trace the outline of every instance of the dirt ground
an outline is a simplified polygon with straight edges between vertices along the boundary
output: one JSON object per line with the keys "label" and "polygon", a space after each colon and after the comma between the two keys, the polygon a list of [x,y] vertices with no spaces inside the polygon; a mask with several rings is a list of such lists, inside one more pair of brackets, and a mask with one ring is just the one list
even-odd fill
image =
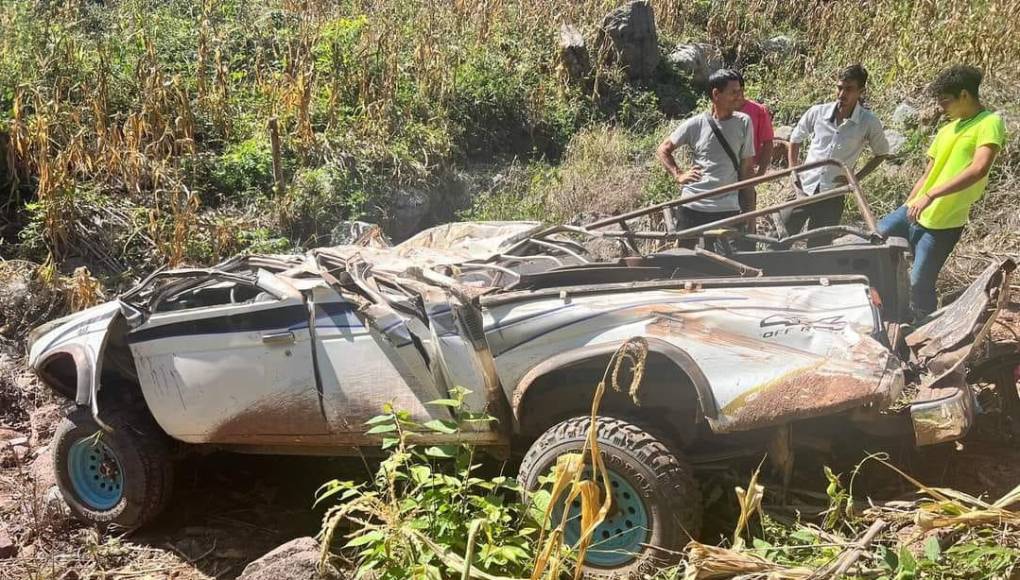
{"label": "dirt ground", "polygon": [[[317,534],[321,514],[312,509],[313,492],[326,480],[364,478],[370,468],[360,459],[273,457],[217,453],[186,459],[180,466],[172,505],[154,525],[126,537],[86,528],[68,517],[61,501],[49,491],[53,483],[46,446],[61,415],[60,402],[46,392],[10,353],[0,359],[0,422],[0,512],[0,579],[169,578],[181,579],[235,579],[248,563],[290,539]],[[998,411],[996,399],[983,391],[979,399],[986,412],[963,442],[915,450],[909,441],[898,443],[853,435],[841,440],[838,434],[822,447],[797,451],[796,471],[787,496],[779,499],[775,493],[766,498],[766,512],[807,514],[825,507],[823,465],[828,465],[848,483],[849,473],[868,452],[887,451],[893,463],[928,485],[949,487],[977,496],[996,499],[1020,483],[1020,451],[1014,426]],[[702,539],[711,543],[728,534],[734,521],[732,485],[744,485],[760,458],[748,457],[736,462],[697,465],[707,500],[706,529]],[[860,470],[853,490],[856,500],[916,499],[914,487],[886,467],[872,461]],[[1020,305],[1014,305],[996,337],[1008,341],[1020,328]],[[774,475],[764,481],[769,490],[780,489]]]}

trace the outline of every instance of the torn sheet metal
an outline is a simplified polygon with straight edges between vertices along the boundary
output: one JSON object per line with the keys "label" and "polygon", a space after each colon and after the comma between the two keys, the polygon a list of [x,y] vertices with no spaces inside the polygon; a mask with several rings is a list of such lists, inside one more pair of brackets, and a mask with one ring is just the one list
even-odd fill
{"label": "torn sheet metal", "polygon": [[973,394],[966,382],[966,363],[984,344],[998,314],[1008,301],[1011,275],[1017,265],[1010,258],[990,264],[956,301],[941,310],[934,319],[907,336],[905,340],[915,360],[925,371],[917,393],[911,400],[910,411],[917,444],[922,446],[957,440],[965,435],[973,421],[974,407]]}

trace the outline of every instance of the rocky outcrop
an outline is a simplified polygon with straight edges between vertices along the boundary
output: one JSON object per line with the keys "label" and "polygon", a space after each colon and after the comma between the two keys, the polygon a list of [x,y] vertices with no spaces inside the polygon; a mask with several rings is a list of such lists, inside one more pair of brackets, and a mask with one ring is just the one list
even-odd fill
{"label": "rocky outcrop", "polygon": [[591,67],[590,56],[582,34],[577,28],[569,24],[564,24],[560,27],[559,38],[558,55],[560,68],[567,81],[576,83],[584,79],[588,76]]}
{"label": "rocky outcrop", "polygon": [[759,48],[763,57],[768,60],[775,61],[783,60],[791,57],[797,54],[799,47],[795,39],[789,36],[783,35],[778,35],[765,40],[760,43]]}
{"label": "rocky outcrop", "polygon": [[320,554],[319,544],[312,537],[302,537],[283,544],[260,558],[248,564],[237,580],[277,580],[285,578],[289,580],[308,580],[337,579],[341,578],[334,568],[328,567],[320,572],[318,565]]}
{"label": "rocky outcrop", "polygon": [[630,79],[648,79],[653,76],[659,63],[658,40],[653,9],[647,0],[634,0],[606,15],[600,29],[603,42],[611,42],[611,54],[626,71]]}
{"label": "rocky outcrop", "polygon": [[680,71],[689,75],[695,84],[705,86],[711,74],[723,68],[723,56],[721,50],[714,45],[703,43],[678,45],[668,56],[667,60]]}
{"label": "rocky outcrop", "polygon": [[910,129],[917,127],[920,121],[921,114],[918,108],[907,102],[901,102],[893,112],[892,119],[893,124],[901,128]]}

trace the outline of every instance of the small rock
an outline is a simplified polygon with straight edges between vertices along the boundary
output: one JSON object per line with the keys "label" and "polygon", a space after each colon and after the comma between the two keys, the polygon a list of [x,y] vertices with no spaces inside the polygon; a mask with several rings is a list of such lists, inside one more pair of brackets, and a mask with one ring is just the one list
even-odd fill
{"label": "small rock", "polygon": [[6,428],[4,427],[0,427],[0,443],[6,442],[24,437],[22,433],[13,429]]}
{"label": "small rock", "polygon": [[29,455],[30,451],[27,445],[27,438],[21,438],[6,442],[0,443],[0,467],[12,467],[23,464]]}
{"label": "small rock", "polygon": [[28,560],[33,559],[36,555],[38,550],[34,544],[21,547],[19,551],[19,556],[21,560]]}
{"label": "small rock", "polygon": [[18,549],[16,545],[6,531],[0,528],[0,559],[5,559],[12,558],[17,555]]}
{"label": "small rock", "polygon": [[53,523],[57,523],[68,519],[71,515],[70,509],[56,485],[48,489],[44,496],[43,503],[43,508],[44,516]]}
{"label": "small rock", "polygon": [[714,45],[703,43],[678,45],[671,54],[667,57],[667,61],[690,75],[695,83],[702,86],[706,85],[711,74],[723,68],[723,57],[720,49]]}
{"label": "small rock", "polygon": [[587,77],[590,70],[590,57],[582,35],[577,28],[569,24],[563,24],[560,29],[559,50],[560,65],[568,81],[576,82]]}
{"label": "small rock", "polygon": [[920,121],[921,113],[917,108],[907,102],[903,102],[898,105],[894,111],[892,117],[893,123],[899,127],[909,129],[917,127]]}
{"label": "small rock", "polygon": [[766,57],[781,58],[785,58],[793,55],[798,51],[798,46],[795,40],[789,36],[779,35],[761,42],[760,47],[762,52]]}
{"label": "small rock", "polygon": [[795,127],[787,125],[782,126],[774,128],[774,138],[785,141],[789,141],[793,131]]}
{"label": "small rock", "polygon": [[631,79],[646,79],[653,76],[659,61],[658,40],[653,10],[651,4],[646,0],[635,0],[607,14],[602,23],[601,32],[603,40],[607,37],[611,42],[620,63],[626,70]]}
{"label": "small rock", "polygon": [[890,129],[886,129],[884,132],[886,139],[889,145],[891,155],[898,155],[902,150],[907,141],[906,137],[897,131]]}
{"label": "small rock", "polygon": [[237,580],[274,580],[282,578],[297,580],[318,580],[322,578],[340,578],[339,574],[331,569],[325,570],[326,574],[320,574],[318,570],[320,551],[318,543],[312,537],[302,537],[283,544],[260,558],[248,564]]}

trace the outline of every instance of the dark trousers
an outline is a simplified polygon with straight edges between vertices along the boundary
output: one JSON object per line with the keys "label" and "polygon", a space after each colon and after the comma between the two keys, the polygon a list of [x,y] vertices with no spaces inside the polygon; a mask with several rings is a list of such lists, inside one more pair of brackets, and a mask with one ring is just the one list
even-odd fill
{"label": "dark trousers", "polygon": [[[840,196],[804,206],[783,210],[779,213],[789,236],[796,235],[806,228],[810,230],[838,225],[841,220],[845,204],[845,196]],[[820,235],[807,239],[807,247],[816,247],[832,244],[833,235]]]}
{"label": "dark trousers", "polygon": [[878,225],[878,231],[885,237],[893,236],[907,239],[913,252],[913,263],[910,275],[912,308],[915,320],[920,320],[937,309],[936,283],[940,271],[962,235],[964,227],[938,230],[926,228],[915,222],[910,222],[907,217],[908,207],[904,205],[882,218]]}
{"label": "dark trousers", "polygon": [[[704,225],[716,221],[739,215],[739,211],[708,212],[690,209],[682,206],[674,209],[674,214],[675,228],[679,231]],[[679,241],[678,246],[686,248],[695,248],[698,239],[692,238]],[[723,240],[715,240],[714,247],[705,247],[707,249],[721,253],[726,249],[723,244]]]}

